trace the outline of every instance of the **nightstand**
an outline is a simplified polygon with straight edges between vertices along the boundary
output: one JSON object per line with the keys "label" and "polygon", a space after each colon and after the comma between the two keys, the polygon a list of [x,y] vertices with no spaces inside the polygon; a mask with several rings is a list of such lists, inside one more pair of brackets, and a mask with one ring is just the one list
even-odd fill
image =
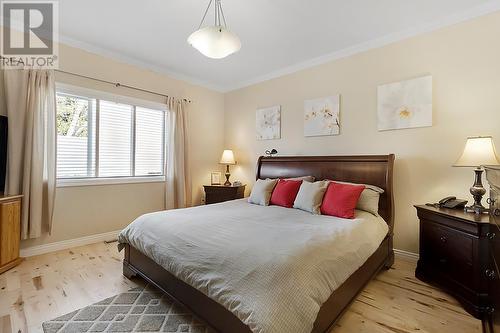
{"label": "nightstand", "polygon": [[239,199],[244,197],[244,194],[246,185],[236,186],[212,185],[204,185],[205,195],[205,204],[211,204],[223,202],[231,200]]}
{"label": "nightstand", "polygon": [[491,258],[496,268],[497,278],[493,280],[490,284],[490,295],[493,302],[494,313],[493,313],[491,326],[494,327],[489,331],[500,332],[500,274],[499,270],[500,264],[500,208],[498,208],[491,217],[492,225],[493,230],[491,231],[491,235],[495,234],[490,243],[490,250]]}
{"label": "nightstand", "polygon": [[500,235],[498,227],[490,216],[486,214],[477,215],[473,213],[466,213],[462,210],[439,208],[422,205],[416,207],[418,216],[420,220],[420,255],[415,275],[421,280],[436,285],[454,296],[470,314],[480,319],[487,319],[494,310],[494,296],[492,291],[498,286],[499,276],[498,269],[495,264],[495,256],[493,248]]}

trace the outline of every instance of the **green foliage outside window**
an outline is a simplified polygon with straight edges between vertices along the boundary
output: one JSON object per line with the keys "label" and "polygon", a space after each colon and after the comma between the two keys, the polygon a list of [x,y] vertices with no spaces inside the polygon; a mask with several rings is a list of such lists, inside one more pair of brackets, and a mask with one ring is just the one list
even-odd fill
{"label": "green foliage outside window", "polygon": [[58,135],[80,137],[88,137],[88,119],[89,107],[88,100],[66,95],[57,95],[57,127]]}

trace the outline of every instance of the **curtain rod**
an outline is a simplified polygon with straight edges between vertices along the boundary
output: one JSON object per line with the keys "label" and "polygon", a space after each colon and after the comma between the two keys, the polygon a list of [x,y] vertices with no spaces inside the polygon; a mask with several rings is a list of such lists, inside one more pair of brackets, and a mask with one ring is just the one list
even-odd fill
{"label": "curtain rod", "polygon": [[[54,71],[58,72],[71,75],[88,79],[108,84],[110,84],[118,88],[122,87],[125,88],[143,92],[151,94],[168,98],[170,96],[165,94],[164,94],[132,86],[124,84],[122,84],[118,82],[114,82],[102,79],[92,77],[80,74],[61,70],[57,69]],[[183,100],[188,103],[191,103],[191,100],[187,99],[184,98]]]}

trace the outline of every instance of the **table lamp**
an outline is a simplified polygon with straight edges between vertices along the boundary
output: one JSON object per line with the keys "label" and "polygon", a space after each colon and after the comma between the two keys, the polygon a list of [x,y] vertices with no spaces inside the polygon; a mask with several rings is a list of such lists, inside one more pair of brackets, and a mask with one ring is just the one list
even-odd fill
{"label": "table lamp", "polygon": [[236,163],[234,156],[234,154],[232,150],[224,150],[221,159],[219,163],[222,164],[226,165],[226,174],[225,172],[226,181],[223,186],[231,186],[231,182],[229,180],[230,176],[229,165],[235,165]]}
{"label": "table lamp", "polygon": [[474,167],[475,179],[473,186],[469,189],[474,199],[474,204],[465,208],[466,211],[480,214],[488,211],[481,203],[482,198],[486,191],[482,183],[482,175],[484,166],[500,165],[500,161],[496,153],[493,140],[491,136],[486,136],[482,137],[471,137],[467,138],[466,144],[463,152],[460,158],[455,162],[454,167]]}

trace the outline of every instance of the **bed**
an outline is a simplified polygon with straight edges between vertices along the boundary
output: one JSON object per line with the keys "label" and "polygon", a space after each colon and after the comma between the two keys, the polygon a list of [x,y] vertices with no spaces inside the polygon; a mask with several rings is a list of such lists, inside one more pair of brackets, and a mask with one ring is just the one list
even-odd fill
{"label": "bed", "polygon": [[356,219],[352,221],[314,215],[294,209],[251,205],[243,199],[214,205],[148,214],[139,218],[120,234],[120,244],[126,249],[122,272],[128,277],[140,276],[181,302],[219,332],[327,332],[363,288],[381,269],[390,267],[394,259],[392,244],[393,228],[393,208],[392,175],[394,155],[376,156],[276,157],[260,157],[257,166],[257,179],[294,177],[312,175],[318,179],[327,179],[375,185],[384,190],[379,202],[379,217],[357,210]]}

